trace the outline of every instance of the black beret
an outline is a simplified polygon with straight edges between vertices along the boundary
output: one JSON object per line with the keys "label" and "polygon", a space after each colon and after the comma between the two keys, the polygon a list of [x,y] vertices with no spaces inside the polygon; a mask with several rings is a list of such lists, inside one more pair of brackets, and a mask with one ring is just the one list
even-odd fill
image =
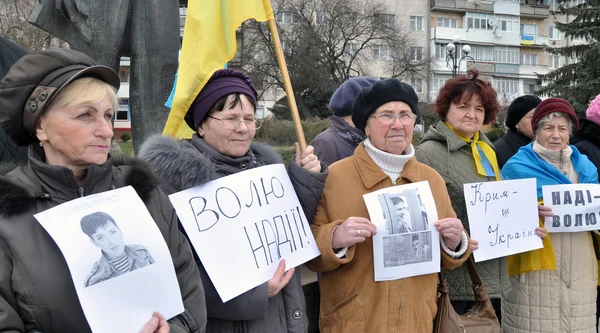
{"label": "black beret", "polygon": [[532,95],[525,95],[517,98],[511,103],[508,109],[506,118],[505,123],[507,127],[513,130],[516,130],[516,126],[519,121],[530,111],[538,106],[542,102],[540,98],[536,96]]}

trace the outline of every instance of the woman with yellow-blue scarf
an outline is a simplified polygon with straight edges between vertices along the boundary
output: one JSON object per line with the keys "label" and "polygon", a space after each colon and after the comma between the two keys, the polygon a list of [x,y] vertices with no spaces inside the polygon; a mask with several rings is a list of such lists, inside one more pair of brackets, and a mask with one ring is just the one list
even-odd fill
{"label": "woman with yellow-blue scarf", "polygon": [[[435,112],[440,116],[440,121],[429,129],[416,149],[415,157],[420,161],[432,167],[444,178],[453,208],[465,229],[469,230],[468,219],[464,195],[463,184],[469,183],[495,181],[501,179],[495,152],[490,141],[480,130],[484,124],[489,124],[496,116],[500,107],[497,101],[497,94],[489,82],[480,78],[477,69],[469,69],[466,75],[456,76],[447,81],[440,91],[435,103]],[[497,315],[500,320],[500,302],[503,288],[509,285],[505,259],[495,259],[476,264],[476,268],[488,292]],[[444,273],[445,277],[450,285],[450,298],[457,312],[461,314],[470,309],[474,299],[472,283],[464,266]],[[472,242],[472,247],[476,248],[477,244]]]}
{"label": "woman with yellow-blue scarf", "polygon": [[[508,272],[510,276],[511,288],[506,291],[502,307],[505,318],[502,329],[506,333],[557,333],[567,332],[590,333],[596,332],[596,287],[598,280],[598,266],[591,232],[573,232],[571,233],[553,233],[543,241],[544,248],[508,257]],[[598,183],[598,173],[596,167],[575,146],[569,145],[569,138],[578,128],[579,123],[572,105],[563,99],[550,98],[541,102],[534,112],[531,123],[535,134],[534,142],[523,147],[505,164],[502,170],[507,179],[536,178],[538,199],[542,200],[542,186],[549,185],[587,183]],[[547,213],[539,215],[553,216],[547,207]]]}

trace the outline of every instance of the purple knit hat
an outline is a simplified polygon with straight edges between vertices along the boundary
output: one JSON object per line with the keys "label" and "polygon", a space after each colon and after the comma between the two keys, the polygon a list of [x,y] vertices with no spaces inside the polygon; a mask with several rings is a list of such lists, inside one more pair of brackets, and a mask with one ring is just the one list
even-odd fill
{"label": "purple knit hat", "polygon": [[196,130],[201,123],[208,115],[209,110],[223,97],[232,94],[240,93],[246,95],[255,105],[257,98],[257,92],[253,86],[252,80],[247,76],[241,72],[231,69],[222,69],[215,72],[203,88],[193,102],[185,117],[186,122],[190,128]]}

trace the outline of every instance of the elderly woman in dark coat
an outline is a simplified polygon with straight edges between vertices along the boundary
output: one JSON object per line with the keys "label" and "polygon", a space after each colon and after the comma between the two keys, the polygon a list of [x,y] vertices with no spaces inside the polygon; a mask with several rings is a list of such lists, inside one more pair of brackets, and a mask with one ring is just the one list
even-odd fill
{"label": "elderly woman in dark coat", "polygon": [[[153,137],[142,145],[140,156],[149,162],[161,177],[167,191],[178,192],[235,173],[270,164],[282,163],[281,156],[268,146],[253,141],[254,136],[261,123],[255,116],[256,92],[249,77],[242,73],[231,69],[224,69],[215,72],[196,98],[185,118],[189,126],[197,131],[190,140],[178,141],[169,137]],[[197,259],[206,292],[209,332],[244,332],[251,333],[274,332],[307,332],[308,324],[305,314],[305,302],[299,275],[293,268],[284,273],[285,265],[283,261],[272,279],[225,303],[219,297],[201,262]],[[323,188],[326,175],[326,168],[313,153],[313,147],[309,146],[301,155],[297,147],[297,154],[290,166],[290,177],[309,221],[311,220]]]}
{"label": "elderly woman in dark coat", "polygon": [[177,217],[167,197],[157,186],[157,181],[147,166],[139,160],[115,161],[108,153],[113,134],[112,121],[118,102],[116,94],[119,85],[118,75],[108,67],[98,66],[87,55],[68,49],[56,49],[29,54],[20,59],[0,82],[0,125],[13,140],[21,145],[29,145],[28,165],[20,167],[6,167],[0,179],[0,332],[91,332],[90,328],[81,306],[64,257],[52,238],[34,218],[35,214],[79,197],[95,194],[131,185],[140,196],[157,225],[170,251],[181,291],[185,312],[168,321],[156,313],[141,332],[204,332],[206,324],[206,312],[203,289],[191,249],[184,235],[179,231]]}
{"label": "elderly woman in dark coat", "polygon": [[532,95],[525,95],[517,98],[511,103],[508,109],[505,123],[508,130],[505,135],[494,142],[494,146],[496,151],[499,166],[501,169],[504,165],[521,147],[530,143],[534,135],[531,125],[531,120],[534,110],[542,102],[539,97]]}

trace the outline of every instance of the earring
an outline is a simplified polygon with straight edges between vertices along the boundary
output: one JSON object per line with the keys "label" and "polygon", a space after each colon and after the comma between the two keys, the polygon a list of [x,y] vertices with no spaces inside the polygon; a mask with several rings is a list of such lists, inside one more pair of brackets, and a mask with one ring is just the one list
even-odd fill
{"label": "earring", "polygon": [[43,147],[43,142],[40,141],[39,144],[40,147]]}

